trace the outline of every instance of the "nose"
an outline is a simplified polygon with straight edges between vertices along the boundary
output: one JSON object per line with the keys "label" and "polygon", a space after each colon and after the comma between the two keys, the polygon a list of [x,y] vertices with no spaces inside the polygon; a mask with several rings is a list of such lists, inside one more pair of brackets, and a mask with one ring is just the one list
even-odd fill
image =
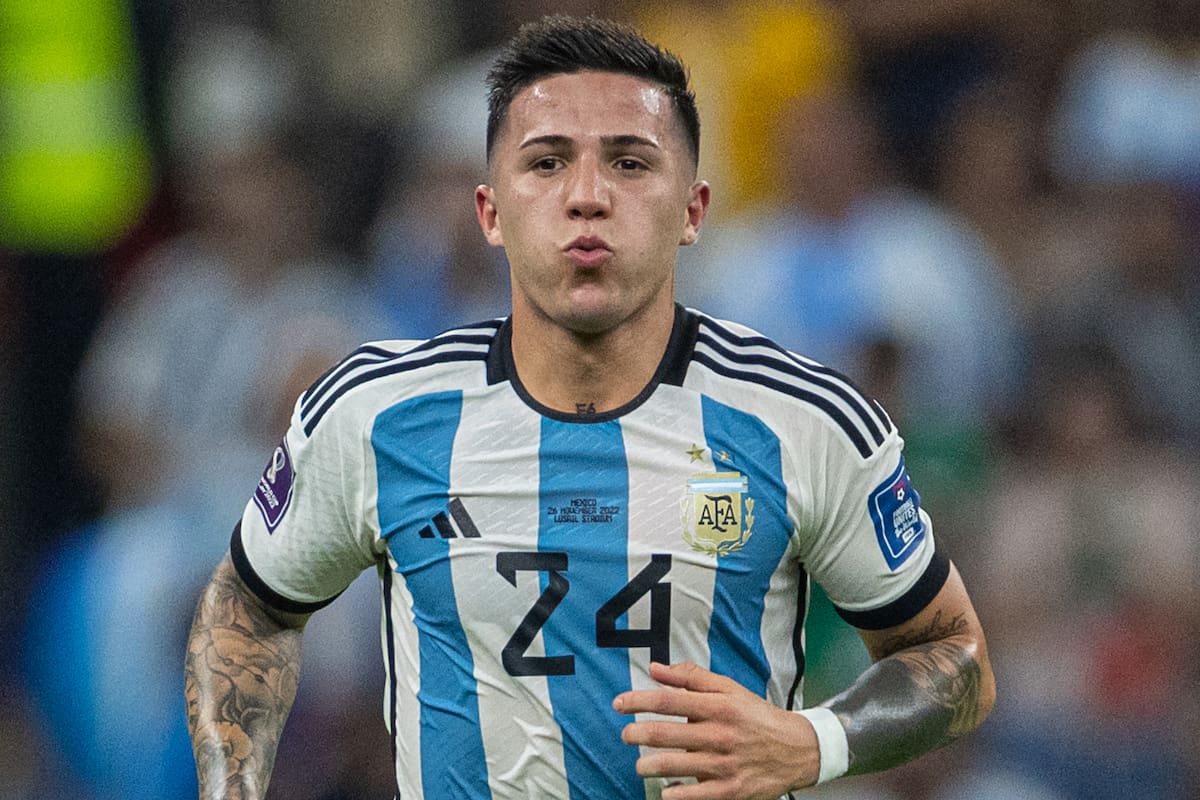
{"label": "nose", "polygon": [[611,212],[611,195],[609,183],[597,159],[583,158],[575,164],[567,186],[566,208],[569,218],[587,220],[607,217]]}

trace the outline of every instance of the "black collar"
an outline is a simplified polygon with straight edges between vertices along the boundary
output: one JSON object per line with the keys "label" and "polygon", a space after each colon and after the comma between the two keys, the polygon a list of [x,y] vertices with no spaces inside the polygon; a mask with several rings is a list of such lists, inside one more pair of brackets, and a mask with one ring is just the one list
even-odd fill
{"label": "black collar", "polygon": [[699,317],[676,302],[674,309],[674,320],[667,347],[651,381],[629,402],[615,409],[601,413],[577,414],[551,409],[535,400],[524,387],[517,374],[512,352],[512,332],[511,317],[505,319],[496,334],[487,357],[487,381],[489,385],[507,381],[525,404],[543,416],[560,421],[593,423],[607,421],[621,417],[643,404],[660,384],[682,386],[696,341],[699,324]]}

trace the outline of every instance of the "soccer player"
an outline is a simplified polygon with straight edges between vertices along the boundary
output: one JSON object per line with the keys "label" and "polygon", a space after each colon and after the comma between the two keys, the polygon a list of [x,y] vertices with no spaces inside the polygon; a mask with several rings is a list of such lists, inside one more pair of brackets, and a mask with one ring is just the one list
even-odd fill
{"label": "soccer player", "polygon": [[[975,729],[993,704],[994,685],[982,629],[955,568],[935,546],[930,521],[904,466],[901,437],[885,413],[835,371],[789,352],[748,328],[678,306],[672,294],[677,247],[696,241],[710,201],[709,186],[696,179],[699,123],[683,65],[627,28],[605,21],[552,17],[523,27],[491,70],[488,135],[489,183],[474,190],[482,235],[505,251],[511,268],[512,315],[417,341],[376,342],[356,350],[300,396],[286,437],[275,450],[198,608],[188,645],[186,696],[203,798],[262,797],[296,687],[303,622],[370,566],[379,570],[384,597],[385,715],[395,749],[395,778],[402,798],[772,798],[846,774],[888,769]],[[875,663],[848,689],[817,708],[802,709],[803,627],[810,576],[822,585],[844,618],[859,629]],[[753,265],[729,264],[730,287],[753,278]]]}

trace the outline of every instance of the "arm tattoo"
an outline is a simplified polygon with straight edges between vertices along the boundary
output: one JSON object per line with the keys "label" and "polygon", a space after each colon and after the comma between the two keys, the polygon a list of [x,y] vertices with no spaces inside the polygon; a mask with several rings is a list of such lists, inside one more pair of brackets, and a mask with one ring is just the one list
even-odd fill
{"label": "arm tattoo", "polygon": [[979,726],[982,671],[971,649],[953,636],[967,629],[966,621],[960,616],[944,622],[940,611],[928,628],[909,637],[895,637],[884,644],[882,657],[851,687],[828,704],[845,726],[851,753],[850,775],[891,768],[946,744]]}
{"label": "arm tattoo", "polygon": [[227,559],[220,565],[199,603],[188,642],[185,670],[185,691],[188,721],[203,800],[260,798],[265,795],[283,726],[295,696],[299,673],[301,630],[284,627],[268,616],[247,594]]}

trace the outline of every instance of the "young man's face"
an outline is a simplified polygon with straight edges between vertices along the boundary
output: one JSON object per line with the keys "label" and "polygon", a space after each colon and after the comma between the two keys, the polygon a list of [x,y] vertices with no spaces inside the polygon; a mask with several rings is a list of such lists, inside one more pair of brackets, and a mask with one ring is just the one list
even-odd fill
{"label": "young man's face", "polygon": [[580,335],[605,333],[640,314],[667,311],[673,301],[673,274],[677,247],[695,241],[708,204],[708,184],[694,182],[694,169],[686,139],[670,98],[651,83],[627,75],[602,72],[583,72],[546,77],[516,94],[493,147],[490,169],[491,185],[476,189],[476,207],[481,226],[490,244],[504,247],[511,267],[514,315],[532,313]]}

